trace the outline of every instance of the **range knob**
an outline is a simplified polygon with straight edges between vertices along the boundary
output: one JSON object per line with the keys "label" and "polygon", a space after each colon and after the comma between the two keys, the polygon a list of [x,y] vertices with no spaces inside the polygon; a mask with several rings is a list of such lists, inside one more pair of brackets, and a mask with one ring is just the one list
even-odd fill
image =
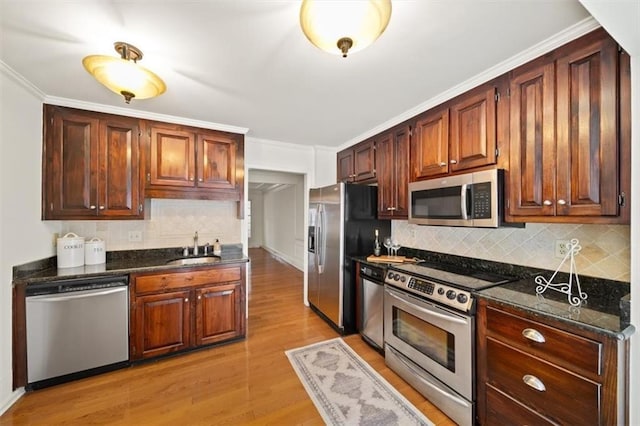
{"label": "range knob", "polygon": [[439,287],[437,291],[437,292],[439,295],[443,295],[445,292],[444,288],[440,287]]}
{"label": "range knob", "polygon": [[394,276],[394,280],[397,281],[400,279],[400,275],[397,273],[395,273]]}
{"label": "range knob", "polygon": [[455,299],[456,297],[456,292],[453,290],[448,290],[446,293],[446,297],[451,300]]}
{"label": "range knob", "polygon": [[400,279],[400,280],[403,284],[404,282],[405,284],[406,278],[405,276],[401,276]]}
{"label": "range knob", "polygon": [[468,297],[466,294],[460,293],[462,294],[458,294],[457,299],[458,302],[462,304],[464,304],[468,301]]}
{"label": "range knob", "polygon": [[392,273],[394,272],[389,271],[387,275],[388,279],[392,279],[394,274]]}

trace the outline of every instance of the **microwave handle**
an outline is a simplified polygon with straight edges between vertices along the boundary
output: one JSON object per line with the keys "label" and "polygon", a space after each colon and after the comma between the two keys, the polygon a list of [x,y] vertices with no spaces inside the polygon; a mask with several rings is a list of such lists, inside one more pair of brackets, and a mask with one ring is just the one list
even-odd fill
{"label": "microwave handle", "polygon": [[462,214],[462,219],[464,220],[468,220],[469,218],[469,214],[467,204],[467,192],[468,183],[467,185],[466,183],[461,185],[460,209]]}

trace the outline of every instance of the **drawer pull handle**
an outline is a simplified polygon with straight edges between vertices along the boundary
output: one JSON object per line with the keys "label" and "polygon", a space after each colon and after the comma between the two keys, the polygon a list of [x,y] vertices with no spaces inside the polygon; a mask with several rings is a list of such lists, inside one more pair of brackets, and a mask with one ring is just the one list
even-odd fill
{"label": "drawer pull handle", "polygon": [[545,343],[545,339],[543,335],[538,331],[534,329],[528,328],[527,328],[522,331],[522,335],[526,338],[535,342],[540,343]]}
{"label": "drawer pull handle", "polygon": [[532,375],[523,375],[523,382],[530,387],[538,391],[542,392],[546,391],[546,388],[543,382],[538,378]]}

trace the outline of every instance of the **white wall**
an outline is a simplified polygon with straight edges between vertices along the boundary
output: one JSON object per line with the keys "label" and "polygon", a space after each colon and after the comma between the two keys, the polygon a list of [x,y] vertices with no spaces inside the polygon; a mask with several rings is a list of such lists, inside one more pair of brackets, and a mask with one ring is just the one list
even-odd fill
{"label": "white wall", "polygon": [[632,116],[632,175],[632,193],[631,206],[632,212],[630,236],[631,246],[630,257],[637,260],[631,263],[630,273],[631,283],[631,323],[635,325],[636,333],[631,339],[630,392],[630,425],[640,425],[640,406],[637,402],[640,398],[640,261],[640,202],[640,119],[640,53],[640,3],[636,0],[580,0],[585,7],[622,46],[631,56]]}
{"label": "white wall", "polygon": [[249,190],[247,199],[251,201],[251,234],[248,239],[248,247],[251,248],[261,247],[264,242],[264,199],[262,191],[253,190]]}
{"label": "white wall", "polygon": [[21,392],[12,392],[12,316],[11,295],[12,267],[37,259],[51,256],[55,253],[52,241],[53,233],[60,231],[60,222],[44,222],[40,220],[41,202],[42,111],[42,96],[37,90],[26,83],[10,69],[0,62],[0,192],[2,199],[0,206],[0,414],[6,409]]}

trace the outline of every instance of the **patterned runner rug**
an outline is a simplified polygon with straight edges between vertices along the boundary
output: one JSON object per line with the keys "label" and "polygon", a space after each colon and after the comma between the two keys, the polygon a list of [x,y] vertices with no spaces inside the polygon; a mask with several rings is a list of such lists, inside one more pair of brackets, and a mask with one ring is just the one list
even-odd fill
{"label": "patterned runner rug", "polygon": [[285,352],[298,376],[312,399],[325,422],[330,425],[425,425],[434,426],[431,422],[352,350],[340,337],[330,340],[291,350]]}

